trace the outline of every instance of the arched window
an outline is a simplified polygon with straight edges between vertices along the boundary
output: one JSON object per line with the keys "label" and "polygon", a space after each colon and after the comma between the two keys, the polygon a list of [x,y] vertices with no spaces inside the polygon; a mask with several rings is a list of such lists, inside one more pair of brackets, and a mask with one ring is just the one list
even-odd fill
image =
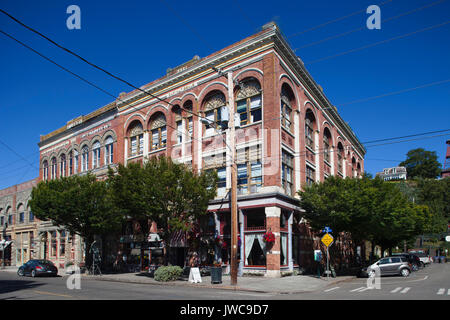
{"label": "arched window", "polygon": [[89,156],[89,150],[88,146],[84,146],[82,149],[82,156],[81,171],[84,172],[88,170]]}
{"label": "arched window", "polygon": [[17,209],[18,218],[19,224],[23,224],[25,221],[25,217],[24,206],[21,204],[20,203]]}
{"label": "arched window", "polygon": [[240,116],[240,122],[241,126],[259,121],[262,119],[262,107],[261,88],[259,83],[256,79],[251,79],[241,81],[240,88],[237,92],[236,97],[236,111]]}
{"label": "arched window", "polygon": [[343,165],[344,153],[344,149],[340,141],[338,144],[338,151],[337,156],[338,160],[337,169],[338,167],[338,172],[343,173]]}
{"label": "arched window", "polygon": [[43,163],[43,179],[44,181],[48,180],[48,162],[46,159]]}
{"label": "arched window", "polygon": [[292,126],[291,127],[292,122],[291,118],[292,112],[292,104],[291,102],[293,98],[293,94],[291,90],[287,85],[283,85],[281,92],[281,125],[290,131]]}
{"label": "arched window", "polygon": [[356,177],[356,160],[353,156],[352,161],[352,177]]}
{"label": "arched window", "polygon": [[177,144],[182,143],[183,139],[183,126],[182,111],[180,107],[180,106],[177,105],[173,107],[172,110],[174,114],[176,129],[176,142]]}
{"label": "arched window", "polygon": [[63,153],[60,157],[60,175],[61,177],[65,177],[66,175],[66,155],[64,154]]}
{"label": "arched window", "polygon": [[133,122],[129,129],[130,144],[129,149],[129,156],[134,156],[143,154],[144,143],[143,136],[143,128],[141,123],[137,121],[136,121],[134,122]]}
{"label": "arched window", "polygon": [[329,163],[330,163],[330,152],[331,138],[331,134],[327,127],[326,129],[325,127],[323,139],[323,144],[324,160]]}
{"label": "arched window", "polygon": [[214,134],[216,130],[220,128],[224,130],[228,127],[228,123],[226,121],[222,122],[222,117],[221,113],[222,109],[226,106],[226,100],[224,95],[220,92],[217,91],[212,93],[206,98],[203,110],[204,112],[204,116],[207,120],[209,124],[205,124],[205,136],[210,136]]}
{"label": "arched window", "polygon": [[73,151],[71,151],[68,153],[69,163],[69,175],[72,175],[74,173],[73,168]]}
{"label": "arched window", "polygon": [[105,141],[105,163],[106,165],[114,163],[113,162],[113,143],[114,141],[112,137],[110,136],[108,136]]}
{"label": "arched window", "polygon": [[165,147],[167,143],[167,137],[166,118],[163,113],[158,113],[153,115],[150,121],[150,133],[151,151],[161,149]]}
{"label": "arched window", "polygon": [[51,179],[56,179],[57,177],[57,162],[56,157],[53,157],[51,160]]}
{"label": "arched window", "polygon": [[184,105],[183,109],[185,109],[186,129],[187,137],[187,141],[189,141],[192,139],[193,135],[193,116],[192,112],[193,110],[193,106],[191,101],[187,101]]}
{"label": "arched window", "polygon": [[314,150],[314,126],[315,118],[311,110],[307,110],[305,118],[305,145]]}
{"label": "arched window", "polygon": [[100,167],[100,159],[101,149],[101,145],[99,141],[95,141],[92,148],[93,159],[92,160],[92,168],[96,168]]}

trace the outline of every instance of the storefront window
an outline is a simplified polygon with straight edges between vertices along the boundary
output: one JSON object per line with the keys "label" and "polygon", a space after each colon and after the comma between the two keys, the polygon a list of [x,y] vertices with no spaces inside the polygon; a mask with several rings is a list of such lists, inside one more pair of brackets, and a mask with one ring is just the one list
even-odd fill
{"label": "storefront window", "polygon": [[281,233],[280,240],[281,244],[280,249],[280,265],[283,266],[287,265],[288,263],[288,257],[287,246],[288,234],[286,233]]}
{"label": "storefront window", "polygon": [[54,230],[51,234],[51,251],[50,255],[53,257],[56,257],[57,251],[57,232],[55,231]]}
{"label": "storefront window", "polygon": [[60,256],[64,256],[65,254],[66,239],[66,235],[65,231],[61,231],[60,234],[60,249],[59,254]]}
{"label": "storefront window", "polygon": [[246,233],[244,241],[245,263],[246,266],[266,266],[266,252],[265,243],[263,239],[264,233]]}

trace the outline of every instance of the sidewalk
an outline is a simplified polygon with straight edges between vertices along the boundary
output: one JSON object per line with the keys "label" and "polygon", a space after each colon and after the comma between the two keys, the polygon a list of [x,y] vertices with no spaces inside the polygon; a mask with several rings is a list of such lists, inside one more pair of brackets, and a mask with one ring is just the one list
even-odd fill
{"label": "sidewalk", "polygon": [[237,282],[237,287],[230,284],[230,275],[222,275],[222,284],[211,284],[211,276],[202,276],[202,283],[192,283],[188,281],[184,281],[180,280],[167,282],[161,282],[157,281],[143,273],[123,273],[125,274],[89,275],[82,274],[82,279],[90,280],[111,281],[168,286],[183,286],[231,290],[278,294],[292,294],[310,292],[322,289],[330,285],[356,278],[352,276],[341,276],[334,278],[318,278],[313,276],[307,275],[288,276],[280,278],[272,278],[261,276],[251,276],[238,277]]}
{"label": "sidewalk", "polygon": [[[310,292],[322,289],[328,286],[355,278],[354,276],[339,276],[335,278],[330,277],[328,280],[324,277],[320,278],[310,275],[306,275],[288,276],[280,278],[272,278],[261,276],[248,276],[238,277],[236,286],[230,285],[230,275],[222,275],[222,284],[211,284],[211,276],[201,276],[202,283],[192,283],[185,280],[181,280],[166,282],[159,282],[150,277],[144,272],[140,273],[130,273],[93,275],[81,274],[82,280],[90,280],[107,281],[142,284],[165,286],[182,286],[231,290],[263,293],[280,294],[293,294]],[[18,267],[10,266],[0,270],[6,272],[17,272]],[[62,277],[68,276],[63,269],[59,269],[58,275]]]}

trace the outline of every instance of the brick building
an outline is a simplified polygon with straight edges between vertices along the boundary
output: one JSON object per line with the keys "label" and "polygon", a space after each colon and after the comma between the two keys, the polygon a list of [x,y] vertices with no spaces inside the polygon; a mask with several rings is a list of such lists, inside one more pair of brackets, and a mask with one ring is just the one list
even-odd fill
{"label": "brick building", "polygon": [[[240,125],[236,132],[236,143],[238,175],[238,198],[240,245],[240,272],[262,272],[269,276],[279,276],[281,271],[297,268],[311,259],[314,240],[302,218],[296,191],[315,181],[322,181],[332,175],[343,177],[357,177],[363,173],[365,149],[328,99],[290,47],[276,25],[270,22],[258,33],[203,58],[196,57],[182,65],[168,70],[165,76],[141,87],[159,100],[138,90],[120,94],[116,100],[86,116],[82,116],[70,121],[63,127],[40,138],[40,181],[90,171],[101,177],[105,175],[107,166],[119,163],[142,162],[151,157],[163,154],[196,170],[217,169],[219,179],[217,198],[210,202],[208,218],[202,222],[204,235],[221,236],[229,244],[230,232],[229,190],[231,185],[230,151],[225,141],[229,141],[229,134],[222,110],[230,100],[226,75],[231,72],[235,84],[233,93]],[[228,261],[229,250],[226,246],[212,254],[214,245],[204,236],[198,253],[200,262],[207,264],[220,257],[225,265]],[[174,239],[170,246],[177,247],[175,263],[181,264],[192,255],[185,238]],[[274,232],[276,239],[275,244],[267,249],[262,237],[266,231]],[[222,125],[214,127],[204,123],[206,119]],[[213,67],[221,70],[223,74],[214,71]]]}
{"label": "brick building", "polygon": [[[0,258],[4,260],[5,265],[20,265],[32,258],[38,258],[37,244],[39,240],[37,230],[39,221],[35,218],[28,205],[32,189],[37,183],[37,178],[2,190],[0,190],[0,241],[4,239],[6,245]],[[0,266],[4,262],[1,261]]]}

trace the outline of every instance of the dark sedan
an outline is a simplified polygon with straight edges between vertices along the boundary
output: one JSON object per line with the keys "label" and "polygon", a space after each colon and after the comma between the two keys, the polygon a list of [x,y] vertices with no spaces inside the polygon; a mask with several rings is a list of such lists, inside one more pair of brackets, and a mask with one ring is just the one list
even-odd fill
{"label": "dark sedan", "polygon": [[40,260],[35,259],[37,260],[30,260],[19,268],[17,272],[19,276],[23,276],[30,275],[34,277],[42,275],[47,275],[56,276],[58,272],[57,268],[51,261],[47,260]]}

